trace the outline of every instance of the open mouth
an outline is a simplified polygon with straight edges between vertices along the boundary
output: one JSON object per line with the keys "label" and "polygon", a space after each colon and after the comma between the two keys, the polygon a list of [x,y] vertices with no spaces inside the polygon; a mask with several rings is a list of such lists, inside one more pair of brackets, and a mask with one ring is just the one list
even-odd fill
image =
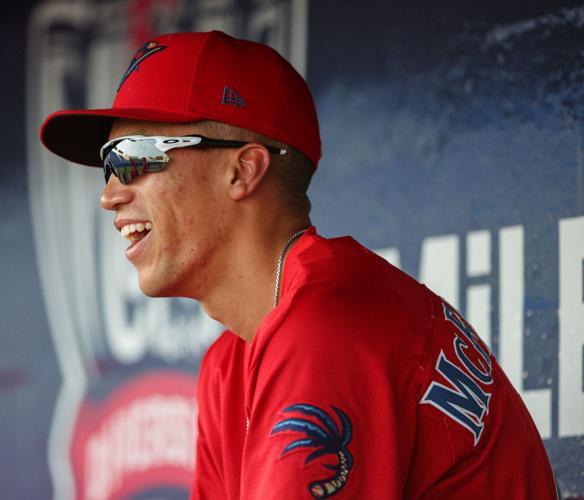
{"label": "open mouth", "polygon": [[128,259],[133,260],[137,258],[144,250],[145,242],[148,238],[153,227],[152,223],[148,222],[136,223],[124,225],[120,230],[121,235],[131,243],[126,250],[126,255]]}
{"label": "open mouth", "polygon": [[122,236],[131,242],[134,243],[140,240],[148,234],[152,228],[152,224],[149,222],[144,223],[128,224],[121,228],[120,232]]}

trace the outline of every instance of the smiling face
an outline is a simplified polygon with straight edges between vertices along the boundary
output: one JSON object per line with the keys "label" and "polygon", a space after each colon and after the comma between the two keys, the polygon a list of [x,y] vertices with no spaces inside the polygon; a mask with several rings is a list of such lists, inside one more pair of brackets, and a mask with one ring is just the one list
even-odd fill
{"label": "smiling face", "polygon": [[[228,193],[226,167],[233,153],[229,150],[213,149],[202,150],[188,148],[169,150],[170,161],[164,172],[150,173],[139,176],[126,185],[121,184],[115,176],[111,176],[102,194],[101,204],[104,209],[115,211],[115,224],[121,235],[131,242],[125,254],[138,271],[140,286],[145,294],[151,296],[181,296],[202,299],[212,280],[221,272],[227,257],[229,229],[235,221],[235,214]],[[110,139],[127,135],[155,135],[178,136],[199,133],[205,135],[205,124],[162,124],[124,120],[117,120],[112,127]]]}

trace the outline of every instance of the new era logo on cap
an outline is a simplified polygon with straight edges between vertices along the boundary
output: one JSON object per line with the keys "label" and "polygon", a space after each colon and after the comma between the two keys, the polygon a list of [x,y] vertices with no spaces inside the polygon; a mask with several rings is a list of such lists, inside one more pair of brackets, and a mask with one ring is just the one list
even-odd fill
{"label": "new era logo on cap", "polygon": [[238,107],[245,106],[246,104],[246,100],[232,89],[225,85],[222,100],[222,104],[232,104]]}

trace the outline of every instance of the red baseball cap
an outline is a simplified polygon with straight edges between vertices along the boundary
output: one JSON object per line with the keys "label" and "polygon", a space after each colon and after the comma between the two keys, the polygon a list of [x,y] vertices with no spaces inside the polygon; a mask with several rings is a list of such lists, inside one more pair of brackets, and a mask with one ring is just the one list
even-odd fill
{"label": "red baseball cap", "polygon": [[316,166],[321,156],[321,147],[317,115],[310,91],[305,81],[288,62],[274,50],[262,44],[236,39],[218,31],[199,33],[178,33],[159,36],[147,42],[137,51],[122,78],[112,107],[107,109],[77,110],[62,110],[49,115],[42,126],[40,135],[42,143],[52,152],[72,162],[101,167],[100,148],[107,141],[114,119],[119,118],[158,122],[194,122],[207,119],[233,125],[253,131],[293,147],[306,155]]}

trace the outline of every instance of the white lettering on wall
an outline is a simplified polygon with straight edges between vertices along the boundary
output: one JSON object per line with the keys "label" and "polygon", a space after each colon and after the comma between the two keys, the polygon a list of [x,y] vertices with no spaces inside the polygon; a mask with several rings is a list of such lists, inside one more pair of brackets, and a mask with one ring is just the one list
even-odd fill
{"label": "white lettering on wall", "polygon": [[[466,318],[477,332],[483,341],[491,348],[491,285],[486,283],[468,285],[466,292]],[[475,278],[484,276],[488,276],[491,272],[491,233],[487,230],[469,232],[466,238],[467,255],[466,262],[466,272],[468,277]]]}
{"label": "white lettering on wall", "polygon": [[500,334],[499,355],[499,362],[513,385],[520,394],[537,426],[543,439],[551,437],[551,389],[547,388],[528,391],[523,389],[524,357],[524,232],[522,226],[513,226],[500,229],[499,235],[499,330]]}
{"label": "white lettering on wall", "polygon": [[583,352],[584,342],[583,262],[584,258],[584,216],[560,220],[559,226],[559,410],[559,436],[564,437],[584,434]]}
{"label": "white lettering on wall", "polygon": [[459,288],[460,278],[459,263],[460,259],[459,254],[459,236],[451,235],[438,236],[425,238],[422,243],[422,247],[420,269],[419,277],[420,281],[451,304],[455,308],[459,308]]}

